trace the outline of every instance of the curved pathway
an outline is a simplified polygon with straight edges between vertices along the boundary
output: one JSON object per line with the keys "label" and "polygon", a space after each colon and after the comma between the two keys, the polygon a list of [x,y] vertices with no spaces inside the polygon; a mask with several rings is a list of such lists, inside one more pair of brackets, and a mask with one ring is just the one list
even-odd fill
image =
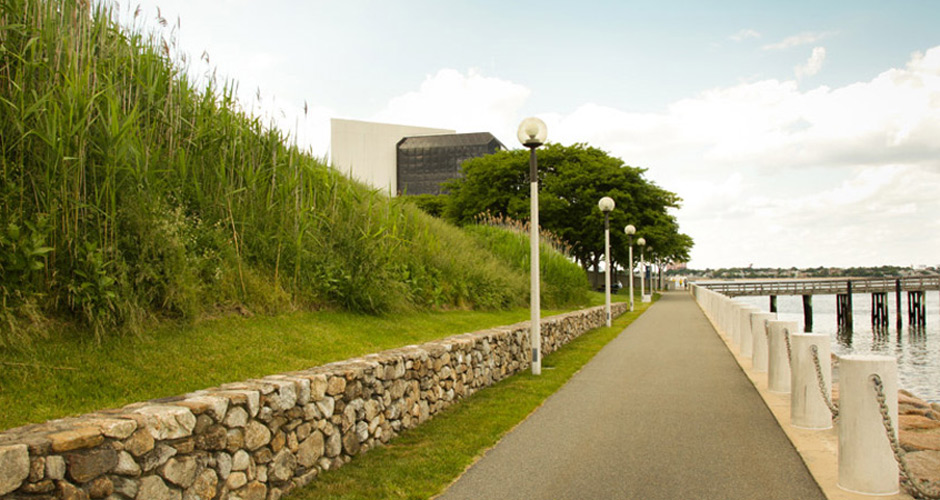
{"label": "curved pathway", "polygon": [[540,408],[505,437],[438,498],[442,500],[475,499],[682,499],[821,499],[825,498],[771,413],[694,301],[685,292],[668,293],[618,336]]}

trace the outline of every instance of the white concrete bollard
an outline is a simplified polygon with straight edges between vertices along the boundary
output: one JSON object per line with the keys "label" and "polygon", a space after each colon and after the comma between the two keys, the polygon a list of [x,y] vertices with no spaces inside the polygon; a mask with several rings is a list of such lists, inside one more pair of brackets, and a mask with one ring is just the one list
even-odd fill
{"label": "white concrete bollard", "polygon": [[725,334],[729,341],[734,342],[739,304],[729,297],[724,302],[723,306],[724,310],[723,316],[725,327]]}
{"label": "white concrete bollard", "polygon": [[731,328],[731,318],[733,310],[733,301],[727,297],[723,296],[717,299],[718,309],[718,329],[720,330],[721,336],[727,339],[731,339],[732,335]]}
{"label": "white concrete bollard", "polygon": [[768,312],[760,312],[751,315],[752,355],[752,368],[758,372],[766,372],[768,368],[768,331],[766,323],[777,318],[777,314]]}
{"label": "white concrete bollard", "polygon": [[709,316],[716,325],[716,330],[722,335],[723,326],[721,320],[721,302],[719,297],[710,294],[707,296],[709,307]]}
{"label": "white concrete bollard", "polygon": [[832,427],[832,415],[820,391],[811,349],[815,345],[817,349],[820,366],[826,388],[828,392],[827,396],[831,397],[831,374],[830,341],[829,336],[825,334],[799,333],[791,334],[791,423],[794,427],[808,429],[828,429]]}
{"label": "white concrete bollard", "polygon": [[788,353],[786,335],[798,332],[798,323],[794,321],[773,320],[768,323],[769,336],[768,343],[768,390],[777,393],[789,393],[791,381],[790,359]]}
{"label": "white concrete bollard", "polygon": [[741,317],[744,312],[744,310],[750,306],[733,301],[731,305],[731,314],[729,319],[730,333],[730,338],[735,349],[739,349],[740,343],[740,331]]}
{"label": "white concrete bollard", "polygon": [[724,337],[729,340],[733,340],[733,320],[736,310],[734,301],[727,297],[722,296],[720,300],[719,324],[721,328],[721,332]]}
{"label": "white concrete bollard", "polygon": [[851,355],[840,357],[840,414],[839,437],[839,486],[844,490],[870,495],[892,495],[899,491],[899,470],[884,425],[882,415],[872,380],[872,373],[880,376],[893,429],[897,429],[898,414],[897,363],[895,357],[874,355]]}
{"label": "white concrete bollard", "polygon": [[753,340],[751,324],[752,324],[751,317],[756,314],[760,313],[759,309],[749,306],[743,310],[740,319],[740,337],[739,352],[743,357],[750,358],[753,352]]}
{"label": "white concrete bollard", "polygon": [[741,309],[743,305],[732,300],[728,304],[728,315],[726,320],[728,329],[727,334],[732,346],[736,346],[739,344],[737,332],[739,322],[738,317]]}

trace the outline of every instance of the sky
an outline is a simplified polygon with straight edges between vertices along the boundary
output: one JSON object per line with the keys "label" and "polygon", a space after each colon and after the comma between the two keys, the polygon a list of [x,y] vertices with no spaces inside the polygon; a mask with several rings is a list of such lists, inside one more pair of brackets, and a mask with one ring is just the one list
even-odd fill
{"label": "sky", "polygon": [[328,157],[330,117],[492,133],[510,148],[519,147],[514,132],[523,118],[534,115],[546,121],[549,141],[565,145],[583,141],[646,171],[647,178],[684,199],[675,213],[682,231],[695,239],[690,268],[761,267],[940,266],[940,10],[939,0],[715,1],[521,1],[205,0],[123,0],[115,5],[128,19],[139,4],[141,13],[136,22],[156,27],[159,13],[168,23],[162,34],[187,56],[189,73],[196,80],[212,73],[237,82],[242,106],[267,118],[317,155]]}

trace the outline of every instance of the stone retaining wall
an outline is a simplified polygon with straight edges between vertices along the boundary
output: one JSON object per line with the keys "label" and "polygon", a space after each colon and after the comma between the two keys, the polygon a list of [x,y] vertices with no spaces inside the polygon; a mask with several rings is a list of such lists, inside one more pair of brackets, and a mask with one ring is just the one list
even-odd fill
{"label": "stone retaining wall", "polygon": [[[0,433],[0,499],[69,500],[79,499],[140,500],[279,499],[283,494],[316,478],[319,472],[339,467],[358,454],[386,442],[402,430],[416,426],[459,399],[530,366],[529,322],[466,334],[299,371],[280,374],[80,416],[16,428]],[[603,306],[542,319],[542,350],[546,355],[581,334],[606,322]],[[627,304],[612,304],[613,315],[623,314]]]}

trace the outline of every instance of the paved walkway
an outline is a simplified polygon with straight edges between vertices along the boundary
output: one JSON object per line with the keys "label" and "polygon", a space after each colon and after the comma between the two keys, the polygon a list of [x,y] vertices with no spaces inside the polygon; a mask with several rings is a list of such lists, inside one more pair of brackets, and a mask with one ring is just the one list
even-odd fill
{"label": "paved walkway", "polygon": [[439,498],[443,500],[472,499],[693,499],[825,499],[765,404],[693,300],[684,292],[668,293],[604,349],[547,402],[489,451]]}

